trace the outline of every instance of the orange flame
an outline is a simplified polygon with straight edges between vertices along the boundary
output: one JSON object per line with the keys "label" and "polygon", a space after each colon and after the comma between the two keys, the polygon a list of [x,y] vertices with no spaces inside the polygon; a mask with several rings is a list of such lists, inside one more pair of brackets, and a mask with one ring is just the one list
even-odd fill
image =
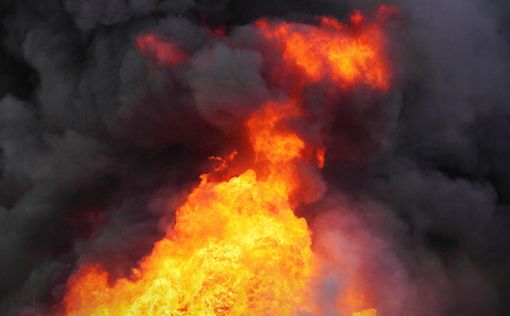
{"label": "orange flame", "polygon": [[[146,315],[246,315],[247,311],[255,315],[291,315],[303,302],[307,279],[311,273],[311,237],[305,219],[296,217],[289,202],[292,186],[294,160],[299,158],[304,142],[293,133],[275,130],[284,113],[279,105],[268,104],[259,115],[254,116],[247,124],[257,156],[266,160],[265,165],[269,171],[267,179],[260,179],[255,170],[249,169],[239,176],[224,182],[210,183],[204,174],[202,183],[188,196],[187,202],[177,211],[175,225],[166,238],[156,243],[152,252],[133,273],[132,279],[120,279],[111,287],[107,284],[108,274],[99,267],[85,267],[71,279],[69,291],[64,301],[67,315]],[[263,142],[261,138],[273,133],[270,143]],[[278,146],[272,146],[271,141],[277,142]]]}
{"label": "orange flame", "polygon": [[319,26],[304,25],[282,22],[274,23],[264,20],[259,21],[257,25],[265,38],[276,41],[277,45],[281,46],[284,59],[286,63],[293,64],[299,67],[302,71],[306,80],[313,83],[325,80],[331,80],[336,84],[346,88],[362,83],[376,89],[385,90],[389,88],[389,71],[383,55],[384,50],[383,35],[378,24],[363,24],[364,18],[358,10],[351,18],[352,27],[343,24],[333,18],[327,17],[321,18]]}
{"label": "orange flame", "polygon": [[372,309],[374,308],[366,310],[359,312],[357,312],[353,313],[353,316],[377,316],[377,312],[376,309]]}
{"label": "orange flame", "polygon": [[319,148],[316,153],[317,164],[320,169],[323,169],[325,165],[325,161],[326,151],[324,148]]}
{"label": "orange flame", "polygon": [[[221,180],[208,176],[228,168],[228,162],[235,159],[236,151],[226,158],[210,157],[221,164],[212,173],[201,175],[202,182],[188,195],[186,202],[176,211],[175,226],[168,229],[167,236],[155,244],[150,254],[144,258],[130,276],[109,283],[109,273],[97,264],[81,266],[68,282],[68,290],[63,300],[64,313],[69,316],[118,315],[292,315],[301,310],[315,311],[309,290],[309,279],[315,272],[311,233],[305,219],[295,215],[294,209],[300,202],[298,192],[301,183],[307,180],[297,171],[301,163],[323,168],[325,151],[321,146],[307,143],[291,126],[288,121],[304,117],[300,98],[286,101],[269,101],[252,114],[245,125],[254,155],[251,167],[235,177]],[[358,11],[351,19],[353,26],[360,29],[353,32],[333,18],[323,18],[319,27],[262,21],[257,24],[269,40],[276,40],[282,44],[285,59],[301,68],[304,76],[308,81],[328,80],[345,88],[362,82],[382,91],[389,87],[389,76],[382,55],[381,33],[375,25],[364,26],[364,18]],[[145,37],[136,40],[142,50],[154,54],[158,59],[172,63],[182,61],[183,57],[175,52],[175,46],[162,45],[157,38]],[[376,309],[368,309],[363,295],[353,294],[340,302],[342,311],[354,312],[352,316],[376,316]],[[306,152],[315,153],[307,157]]]}

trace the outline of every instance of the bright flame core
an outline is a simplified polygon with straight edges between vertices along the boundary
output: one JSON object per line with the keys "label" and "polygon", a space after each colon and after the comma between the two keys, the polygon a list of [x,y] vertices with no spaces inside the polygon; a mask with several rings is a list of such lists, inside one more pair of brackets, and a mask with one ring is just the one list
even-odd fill
{"label": "bright flame core", "polygon": [[[212,183],[207,180],[207,175],[202,175],[202,183],[189,195],[185,204],[177,210],[175,226],[166,238],[156,243],[152,252],[133,273],[133,279],[119,279],[113,287],[108,286],[108,275],[98,267],[84,269],[73,278],[65,302],[68,315],[246,315],[246,310],[255,315],[291,315],[303,304],[307,279],[310,275],[312,258],[310,233],[306,221],[296,217],[289,202],[289,195],[293,191],[294,161],[299,158],[304,142],[294,133],[273,130],[283,118],[285,107],[278,104],[268,104],[258,116],[254,116],[247,124],[253,142],[256,155],[267,160],[266,166],[269,171],[268,179],[258,179],[256,171],[251,168],[239,176],[224,182]],[[261,137],[271,137],[279,146],[262,141]]]}
{"label": "bright flame core", "polygon": [[[176,211],[175,226],[169,230],[167,236],[156,243],[150,254],[141,261],[130,277],[116,280],[113,284],[109,283],[109,274],[100,265],[84,265],[70,278],[63,304],[64,314],[73,316],[112,315],[292,315],[304,310],[310,312],[316,310],[310,297],[309,281],[315,270],[311,233],[305,219],[295,216],[294,208],[300,200],[294,196],[305,179],[297,172],[301,163],[318,169],[324,166],[325,149],[319,144],[308,144],[287,122],[291,119],[300,119],[303,115],[299,96],[293,96],[297,98],[286,101],[269,101],[252,114],[245,124],[254,156],[252,166],[237,177],[214,182],[208,173],[201,176],[202,181],[188,196],[186,202]],[[272,24],[266,21],[257,22],[257,26],[268,40],[277,40],[283,47],[283,56],[288,63],[279,71],[286,71],[287,67],[300,68],[305,82],[328,80],[343,88],[362,83],[382,91],[389,87],[389,78],[382,54],[381,32],[375,25],[363,27],[364,18],[357,12],[351,19],[351,23],[359,29],[351,34],[346,26],[331,18],[322,19],[320,27],[284,23]],[[143,37],[137,42],[145,53],[153,51],[155,58],[173,64],[184,59],[172,44],[160,43],[157,38]],[[376,310],[347,301],[341,310],[353,311],[355,316],[376,316]],[[223,164],[210,174],[229,168],[226,161],[216,157]],[[309,157],[304,154],[307,150],[317,153]]]}

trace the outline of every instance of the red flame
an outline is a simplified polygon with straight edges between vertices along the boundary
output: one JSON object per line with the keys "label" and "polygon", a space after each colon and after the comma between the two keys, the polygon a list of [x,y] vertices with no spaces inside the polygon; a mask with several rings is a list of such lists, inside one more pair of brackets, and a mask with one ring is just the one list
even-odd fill
{"label": "red flame", "polygon": [[[63,306],[66,315],[290,315],[302,311],[315,314],[317,310],[311,295],[309,285],[310,278],[320,273],[312,251],[312,236],[306,220],[297,216],[293,209],[306,198],[300,196],[300,188],[312,179],[299,172],[303,164],[316,170],[324,167],[326,149],[305,139],[289,121],[302,119],[306,115],[302,109],[303,101],[301,97],[305,85],[326,81],[338,87],[348,89],[358,85],[366,85],[376,90],[385,91],[390,87],[390,76],[384,53],[384,35],[378,23],[368,24],[360,12],[355,12],[348,24],[343,24],[333,18],[322,18],[318,26],[261,20],[255,24],[265,42],[274,44],[283,57],[284,64],[277,71],[298,69],[299,90],[285,91],[292,98],[285,100],[270,100],[260,106],[244,123],[254,157],[247,158],[249,167],[237,176],[223,179],[216,175],[229,167],[229,163],[237,157],[235,151],[226,158],[210,157],[220,164],[209,174],[201,175],[202,182],[189,194],[186,201],[176,212],[175,226],[168,228],[168,235],[156,243],[150,254],[142,260],[129,277],[119,279],[110,285],[108,272],[98,265],[84,265],[70,278]],[[153,35],[145,35],[137,38],[136,42],[141,52],[163,64],[173,65],[187,60],[176,45]],[[338,311],[358,316],[376,316],[376,311],[355,284],[349,284],[347,294],[337,298]]]}
{"label": "red flame", "polygon": [[266,20],[258,21],[257,25],[266,39],[274,42],[280,47],[287,67],[297,66],[301,71],[306,83],[314,83],[322,81],[331,81],[335,84],[348,89],[359,84],[365,84],[375,89],[384,90],[389,89],[389,70],[384,57],[384,37],[379,24],[363,24],[364,18],[358,11],[351,18],[352,27],[341,23],[334,18],[324,17],[320,20],[319,26],[295,24],[284,22],[278,22],[272,23]]}
{"label": "red flame", "polygon": [[183,53],[177,45],[162,38],[156,35],[152,34],[146,34],[142,35],[139,35],[135,40],[137,46],[141,53],[150,58],[154,59],[157,63],[166,65],[171,66],[175,65],[187,59],[186,55]]}

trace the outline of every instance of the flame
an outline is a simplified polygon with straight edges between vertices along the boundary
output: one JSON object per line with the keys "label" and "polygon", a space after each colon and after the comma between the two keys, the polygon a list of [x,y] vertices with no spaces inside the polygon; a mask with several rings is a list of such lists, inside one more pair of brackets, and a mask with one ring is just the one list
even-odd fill
{"label": "flame", "polygon": [[[296,216],[289,201],[289,195],[293,192],[294,162],[300,155],[305,143],[295,134],[287,131],[276,131],[278,125],[284,118],[287,105],[267,104],[260,113],[249,120],[247,125],[256,155],[269,173],[265,179],[259,178],[256,170],[251,169],[224,182],[208,182],[208,175],[203,175],[201,184],[189,195],[187,201],[177,212],[175,225],[166,238],[156,243],[152,252],[133,273],[132,279],[119,279],[111,288],[108,283],[108,274],[99,267],[86,267],[71,280],[70,289],[65,298],[66,315],[246,315],[246,310],[255,315],[291,315],[303,302],[307,279],[311,273],[311,237],[306,221]],[[272,137],[269,143],[263,141],[263,137]]]}
{"label": "flame", "polygon": [[338,311],[340,315],[346,314],[350,311],[355,310],[361,310],[361,311],[353,313],[353,316],[376,316],[376,309],[373,308],[369,309],[363,310],[364,307],[368,306],[367,302],[367,298],[365,294],[359,291],[353,286],[347,290],[346,296],[340,296],[337,303]]}
{"label": "flame", "polygon": [[266,20],[258,21],[257,25],[266,39],[274,41],[281,47],[284,61],[290,65],[294,65],[301,69],[307,82],[315,83],[325,80],[329,80],[342,87],[348,88],[361,83],[380,90],[387,90],[389,86],[389,71],[384,56],[384,37],[378,24],[364,24],[364,18],[358,10],[351,17],[351,27],[341,23],[336,19],[328,17],[322,17],[318,26],[279,22],[272,23]]}
{"label": "flame", "polygon": [[317,164],[320,169],[323,169],[325,165],[325,161],[326,151],[324,148],[319,148],[318,150],[317,148],[316,154]]}
{"label": "flame", "polygon": [[357,312],[353,313],[353,316],[377,316],[377,312],[376,309],[367,309],[369,310],[360,311],[362,312]]}
{"label": "flame", "polygon": [[152,58],[156,62],[160,64],[171,66],[175,65],[180,62],[186,60],[186,56],[176,44],[168,41],[156,35],[152,34],[144,34],[136,37],[135,42],[140,52],[146,56]]}
{"label": "flame", "polygon": [[[200,184],[189,194],[184,204],[176,211],[175,224],[133,271],[130,276],[111,282],[109,273],[98,264],[84,264],[69,279],[67,292],[62,303],[65,315],[73,316],[108,315],[292,315],[304,310],[316,311],[310,298],[309,280],[316,273],[311,232],[305,219],[297,216],[294,211],[299,202],[299,188],[303,181],[309,181],[298,172],[299,166],[306,164],[319,169],[324,166],[325,150],[320,144],[313,144],[303,138],[292,126],[291,121],[301,119],[305,116],[299,97],[293,95],[292,99],[266,102],[246,120],[245,126],[253,154],[250,159],[250,167],[237,176],[223,179],[219,175],[237,155],[236,151],[226,157],[209,157],[220,164],[211,173],[202,175]],[[318,26],[310,26],[262,21],[256,24],[269,42],[275,40],[281,44],[286,62],[301,69],[304,80],[310,82],[329,80],[340,87],[351,87],[356,84],[363,83],[381,91],[389,88],[389,75],[382,56],[382,34],[375,25],[365,25],[365,18],[357,11],[350,19],[354,31],[332,18],[323,18]],[[153,55],[158,61],[174,64],[185,60],[176,45],[148,35],[136,39],[141,51]],[[341,302],[341,311],[346,310],[354,316],[376,316],[376,309],[368,309],[363,295],[353,294]]]}
{"label": "flame", "polygon": [[204,181],[189,197],[187,202],[178,211],[175,228],[168,237],[156,243],[151,255],[144,260],[132,279],[119,279],[113,287],[108,287],[107,273],[97,268],[90,268],[73,280],[65,302],[67,315],[246,315],[247,310],[258,316],[268,312],[275,315],[290,315],[302,302],[306,279],[310,273],[311,252],[310,247],[311,242],[306,222],[296,217],[286,200],[276,192],[270,193],[269,183],[258,180],[254,170],[249,170],[241,175],[223,183],[211,183]]}

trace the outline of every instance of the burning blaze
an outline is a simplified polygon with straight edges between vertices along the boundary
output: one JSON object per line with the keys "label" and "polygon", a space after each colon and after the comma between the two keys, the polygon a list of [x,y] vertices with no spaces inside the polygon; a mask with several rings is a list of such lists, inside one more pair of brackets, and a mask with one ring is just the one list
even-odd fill
{"label": "burning blaze", "polygon": [[326,80],[331,81],[335,84],[344,88],[349,88],[356,84],[362,83],[374,88],[385,90],[389,88],[388,70],[384,58],[381,58],[383,51],[383,35],[380,28],[377,24],[363,24],[364,17],[358,12],[351,17],[352,26],[342,24],[333,18],[323,17],[320,21],[319,26],[297,24],[282,22],[274,23],[264,20],[258,22],[257,26],[262,32],[264,37],[275,42],[281,49],[285,63],[297,65],[303,73],[306,83],[314,83]]}
{"label": "burning blaze", "polygon": [[[81,266],[69,281],[63,303],[64,315],[293,315],[302,310],[313,314],[316,309],[310,294],[310,278],[318,271],[312,250],[312,235],[305,219],[296,216],[294,209],[300,203],[299,190],[304,181],[311,181],[297,172],[303,164],[319,170],[324,166],[325,149],[321,145],[308,142],[293,128],[289,121],[305,118],[300,96],[291,99],[265,102],[244,123],[254,156],[247,158],[252,166],[237,176],[221,180],[221,173],[236,156],[237,151],[225,158],[211,157],[221,165],[208,174],[202,175],[200,184],[189,194],[185,202],[176,212],[175,225],[169,228],[166,237],[155,243],[151,253],[143,259],[128,277],[110,281],[108,271],[95,264]],[[356,29],[352,31],[334,19],[323,19],[319,27],[262,21],[256,24],[269,40],[279,42],[286,61],[292,64],[281,67],[299,67],[306,82],[328,79],[342,88],[362,82],[382,91],[389,87],[388,73],[381,55],[381,33],[375,26],[363,26],[364,17],[357,13],[351,20]],[[173,63],[183,60],[172,44],[159,43],[160,39],[144,36],[136,41],[143,53],[152,53],[156,59]],[[364,296],[356,294],[340,300],[342,310],[357,316],[376,316],[376,310],[356,298]]]}
{"label": "burning blaze", "polygon": [[[175,225],[166,238],[156,243],[152,252],[133,273],[132,278],[118,280],[112,288],[108,284],[108,274],[99,267],[88,267],[77,274],[70,282],[70,289],[65,300],[67,315],[246,315],[247,311],[255,315],[290,315],[303,304],[307,279],[310,275],[312,258],[310,233],[306,221],[296,216],[289,201],[294,185],[294,162],[299,159],[305,143],[294,133],[275,130],[279,122],[284,119],[285,113],[279,105],[269,104],[247,123],[255,153],[269,174],[262,180],[255,169],[250,169],[238,176],[223,182],[210,182],[207,175],[203,175],[201,184],[189,195],[187,201],[177,212]],[[271,136],[270,144],[262,140]]]}

